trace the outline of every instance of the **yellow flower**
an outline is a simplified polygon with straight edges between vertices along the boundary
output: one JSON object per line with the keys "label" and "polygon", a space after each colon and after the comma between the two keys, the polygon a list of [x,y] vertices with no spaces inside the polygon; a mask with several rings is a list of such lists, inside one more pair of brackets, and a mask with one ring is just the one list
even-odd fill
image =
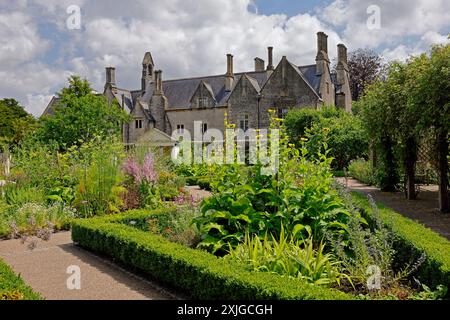
{"label": "yellow flower", "polygon": [[330,132],[330,128],[324,128],[323,131],[327,133]]}
{"label": "yellow flower", "polygon": [[301,141],[306,142],[308,141],[308,139],[303,137],[302,136]]}

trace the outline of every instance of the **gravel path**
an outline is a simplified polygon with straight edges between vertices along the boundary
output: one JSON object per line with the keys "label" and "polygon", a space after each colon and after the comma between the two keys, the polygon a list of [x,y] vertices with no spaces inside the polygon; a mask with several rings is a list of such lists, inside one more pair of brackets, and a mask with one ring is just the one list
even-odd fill
{"label": "gravel path", "polygon": [[336,180],[340,183],[347,186],[348,190],[359,192],[363,194],[371,194],[375,201],[382,203],[403,215],[426,226],[450,240],[450,214],[443,214],[439,212],[438,205],[438,194],[436,186],[422,186],[417,200],[407,201],[401,192],[394,193],[382,192],[375,187],[366,185],[354,179],[337,178]]}
{"label": "gravel path", "polygon": [[[31,251],[19,240],[0,241],[0,258],[12,267],[16,273],[20,274],[26,283],[45,298],[51,300],[162,300],[175,299],[176,297],[156,284],[125,270],[106,259],[97,256],[73,244],[70,232],[62,232],[52,236],[50,242],[39,242],[37,248]],[[66,272],[69,266],[79,266],[81,273],[81,290],[68,290],[67,285],[67,280],[71,275]]]}

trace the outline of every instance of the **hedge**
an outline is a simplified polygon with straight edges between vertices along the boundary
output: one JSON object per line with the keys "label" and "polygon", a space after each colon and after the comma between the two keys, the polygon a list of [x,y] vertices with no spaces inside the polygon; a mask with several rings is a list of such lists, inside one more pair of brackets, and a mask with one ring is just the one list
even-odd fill
{"label": "hedge", "polygon": [[[426,261],[418,268],[418,279],[429,286],[434,287],[441,284],[446,286],[450,289],[450,241],[430,229],[403,216],[395,211],[378,203],[379,215],[389,229],[393,231],[397,238],[394,244],[397,254],[396,259],[398,264],[403,265],[417,260],[422,254],[426,254]],[[364,210],[370,220],[373,215],[373,210],[367,198],[360,193],[352,192],[353,201],[356,206]],[[449,298],[450,292],[449,289],[447,296]]]}
{"label": "hedge", "polygon": [[[155,213],[136,211],[128,214],[102,218],[95,218],[87,220],[80,220],[73,223],[72,230],[73,241],[79,245],[99,253],[105,254],[121,262],[145,272],[154,278],[197,299],[258,300],[341,300],[354,299],[355,297],[337,290],[310,284],[293,279],[270,273],[262,273],[248,271],[241,265],[231,261],[216,257],[206,252],[185,247],[167,240],[160,236],[143,231],[135,227],[141,221]],[[133,220],[134,226],[126,225]]]}
{"label": "hedge", "polygon": [[35,293],[31,288],[26,285],[20,276],[16,275],[10,267],[1,260],[0,261],[0,300],[41,300],[42,298],[39,294]]}

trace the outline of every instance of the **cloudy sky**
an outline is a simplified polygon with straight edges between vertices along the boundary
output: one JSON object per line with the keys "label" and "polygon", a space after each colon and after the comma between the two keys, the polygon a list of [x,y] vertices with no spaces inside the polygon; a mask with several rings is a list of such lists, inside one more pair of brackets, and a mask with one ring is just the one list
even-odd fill
{"label": "cloudy sky", "polygon": [[[299,64],[314,64],[316,45],[316,31],[325,31],[329,36],[330,56],[334,58],[337,44],[343,42],[352,50],[363,47],[371,48],[382,54],[387,60],[400,59],[426,51],[430,44],[446,42],[450,29],[450,0],[319,0],[313,1],[291,0],[9,0],[0,0],[0,98],[11,97],[18,99],[33,114],[40,115],[53,94],[66,84],[68,76],[77,74],[88,79],[98,91],[102,91],[104,82],[104,68],[111,65],[117,67],[117,81],[119,86],[131,89],[139,89],[142,57],[146,51],[151,51],[158,69],[162,69],[164,79],[225,73],[227,52],[235,55],[235,71],[247,71],[253,68],[253,60],[257,55],[266,60],[266,46],[273,46],[276,62],[285,54],[290,61]],[[69,11],[77,6],[81,9],[80,28],[77,29],[76,11]]]}

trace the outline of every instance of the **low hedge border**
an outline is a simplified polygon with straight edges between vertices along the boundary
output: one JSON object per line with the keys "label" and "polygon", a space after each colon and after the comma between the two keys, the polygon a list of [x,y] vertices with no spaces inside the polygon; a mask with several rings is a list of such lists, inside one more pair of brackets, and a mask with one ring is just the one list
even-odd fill
{"label": "low hedge border", "polygon": [[[412,220],[381,204],[377,204],[380,216],[388,228],[392,230],[398,237],[394,244],[397,253],[397,263],[400,264],[410,263],[412,259],[417,260],[422,254],[426,254],[426,261],[418,268],[418,279],[429,286],[434,287],[441,284],[446,286],[450,289],[450,241],[428,228]],[[363,195],[356,192],[352,192],[353,201],[356,206],[362,209],[369,219],[373,216],[373,211],[367,198]],[[447,298],[450,297],[450,290],[447,292]]]}
{"label": "low hedge border", "polygon": [[39,294],[34,292],[30,287],[26,285],[21,277],[14,273],[14,271],[5,263],[0,259],[0,300],[42,300],[42,298]]}
{"label": "low hedge border", "polygon": [[135,211],[128,214],[123,214],[115,216],[75,221],[72,226],[72,239],[81,246],[99,253],[105,254],[123,263],[143,271],[162,282],[188,294],[193,298],[197,299],[258,300],[342,300],[355,299],[355,297],[337,290],[309,284],[274,274],[253,272],[243,269],[241,265],[221,259],[203,251],[191,249],[169,241],[159,236],[138,229],[126,224],[131,222],[138,223],[144,219],[158,213]]}

